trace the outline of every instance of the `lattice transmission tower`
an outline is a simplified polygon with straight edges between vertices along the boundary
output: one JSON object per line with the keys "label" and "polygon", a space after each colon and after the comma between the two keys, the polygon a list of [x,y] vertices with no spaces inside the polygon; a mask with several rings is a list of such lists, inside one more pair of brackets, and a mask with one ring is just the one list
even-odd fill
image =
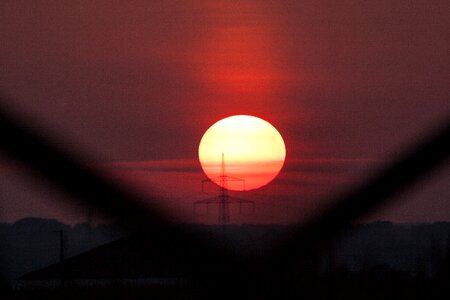
{"label": "lattice transmission tower", "polygon": [[218,224],[222,225],[226,225],[230,223],[230,217],[229,204],[239,204],[239,213],[242,209],[242,204],[249,204],[252,206],[252,210],[254,213],[255,205],[254,201],[242,199],[234,197],[230,197],[228,193],[228,182],[233,181],[237,181],[242,182],[243,187],[242,191],[245,191],[245,180],[243,179],[229,176],[226,174],[225,161],[224,153],[222,153],[222,157],[220,175],[213,179],[206,179],[202,181],[202,191],[204,191],[204,184],[207,182],[215,182],[220,186],[220,190],[218,196],[197,201],[194,202],[194,214],[196,214],[198,205],[206,205],[206,213],[210,212],[209,211],[209,205],[218,205]]}

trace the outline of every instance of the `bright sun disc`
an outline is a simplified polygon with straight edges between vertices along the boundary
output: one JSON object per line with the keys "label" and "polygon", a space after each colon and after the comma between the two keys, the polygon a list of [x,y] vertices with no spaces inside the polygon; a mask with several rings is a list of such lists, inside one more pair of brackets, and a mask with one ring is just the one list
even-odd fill
{"label": "bright sun disc", "polygon": [[285,144],[281,135],[271,124],[266,121],[256,117],[245,115],[237,115],[222,119],[211,126],[205,133],[200,141],[199,150],[199,159],[203,170],[208,177],[217,184],[221,185],[220,179],[222,167],[222,153],[224,157],[225,170],[227,178],[227,184],[225,187],[230,190],[244,190],[243,182],[235,179],[243,179],[245,183],[245,190],[250,190],[259,188],[271,182],[278,174],[283,166],[286,154]]}

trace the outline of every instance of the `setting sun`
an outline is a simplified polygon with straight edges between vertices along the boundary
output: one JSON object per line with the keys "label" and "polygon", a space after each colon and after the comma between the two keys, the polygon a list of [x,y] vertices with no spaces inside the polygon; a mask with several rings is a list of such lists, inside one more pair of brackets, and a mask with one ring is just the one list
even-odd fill
{"label": "setting sun", "polygon": [[283,166],[286,154],[285,144],[281,135],[271,124],[266,121],[256,117],[245,115],[237,115],[222,119],[214,124],[206,131],[201,140],[199,147],[199,159],[202,167],[207,177],[219,185],[222,183],[217,179],[221,175],[222,153],[224,157],[225,171],[227,176],[231,179],[243,179],[245,183],[243,186],[242,181],[236,181],[230,180],[227,184],[226,188],[230,190],[250,190],[259,188],[271,182],[278,174]]}

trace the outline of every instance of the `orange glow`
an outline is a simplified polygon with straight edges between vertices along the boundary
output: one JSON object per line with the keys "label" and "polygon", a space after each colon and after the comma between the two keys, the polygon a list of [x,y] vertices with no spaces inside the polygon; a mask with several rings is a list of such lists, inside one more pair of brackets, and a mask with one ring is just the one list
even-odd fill
{"label": "orange glow", "polygon": [[277,64],[279,60],[278,54],[277,38],[274,22],[266,5],[258,1],[204,1],[202,5],[206,11],[210,11],[211,15],[207,21],[209,25],[207,34],[199,41],[194,58],[199,64],[200,68],[198,72],[202,81],[206,83],[207,87],[225,94],[234,95],[238,94],[241,99],[255,103],[259,103],[262,98],[270,98],[272,94],[278,91],[280,80],[284,74]]}
{"label": "orange glow", "polygon": [[[285,144],[279,132],[268,122],[256,117],[245,115],[236,115],[221,120],[212,125],[205,133],[202,138],[199,147],[199,159],[202,167],[206,175],[217,184],[220,185],[219,177],[221,174],[222,152],[224,155],[226,175],[231,177],[238,178],[245,180],[245,190],[250,190],[259,188],[271,182],[278,174],[283,166],[286,154]],[[230,190],[243,190],[242,182],[236,181],[229,181],[226,188]]]}

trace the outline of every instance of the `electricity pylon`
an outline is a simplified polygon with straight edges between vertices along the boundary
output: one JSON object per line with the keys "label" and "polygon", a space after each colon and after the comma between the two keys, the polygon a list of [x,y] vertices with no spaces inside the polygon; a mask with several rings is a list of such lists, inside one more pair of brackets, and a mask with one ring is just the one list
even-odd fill
{"label": "electricity pylon", "polygon": [[225,165],[224,153],[222,153],[221,170],[220,175],[216,177],[217,181],[216,180],[206,179],[202,181],[202,191],[204,191],[204,182],[216,182],[220,187],[219,195],[215,197],[201,200],[194,202],[194,213],[196,213],[196,209],[198,205],[206,205],[206,211],[208,214],[208,208],[210,204],[217,204],[219,209],[218,212],[218,223],[221,225],[227,225],[230,221],[230,217],[229,204],[239,204],[239,211],[241,211],[242,204],[251,204],[253,212],[255,205],[254,201],[230,197],[228,193],[228,181],[238,181],[242,182],[243,186],[243,191],[245,191],[245,180],[240,178],[232,177],[227,175]]}

